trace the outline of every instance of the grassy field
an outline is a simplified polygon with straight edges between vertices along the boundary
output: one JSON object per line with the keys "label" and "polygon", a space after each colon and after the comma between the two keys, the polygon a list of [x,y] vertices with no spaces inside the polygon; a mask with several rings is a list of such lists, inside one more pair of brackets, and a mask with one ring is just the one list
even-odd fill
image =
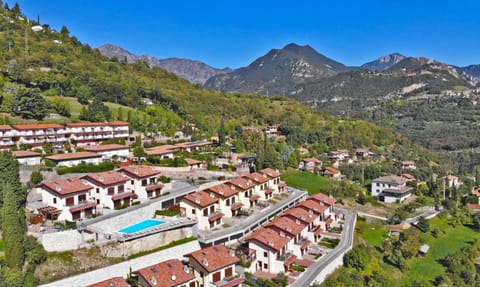
{"label": "grassy field", "polygon": [[468,227],[460,225],[455,227],[448,225],[446,218],[435,218],[430,221],[430,231],[436,228],[440,231],[440,235],[436,238],[433,237],[430,232],[422,234],[422,236],[425,241],[431,248],[425,258],[418,258],[416,257],[408,261],[408,269],[402,281],[406,283],[419,278],[432,280],[436,277],[445,273],[445,268],[440,264],[439,260],[467,245],[475,239],[479,237],[480,233]]}
{"label": "grassy field", "polygon": [[312,173],[293,170],[282,175],[282,179],[290,186],[301,189],[306,189],[310,195],[318,193],[324,188],[337,184],[337,182],[333,180],[328,179],[324,177],[316,175]]}
{"label": "grassy field", "polygon": [[386,226],[379,223],[368,223],[364,218],[360,218],[357,220],[356,229],[357,234],[359,235],[356,241],[357,245],[360,241],[364,241],[369,244],[376,246],[381,247],[384,241],[388,234],[388,229]]}

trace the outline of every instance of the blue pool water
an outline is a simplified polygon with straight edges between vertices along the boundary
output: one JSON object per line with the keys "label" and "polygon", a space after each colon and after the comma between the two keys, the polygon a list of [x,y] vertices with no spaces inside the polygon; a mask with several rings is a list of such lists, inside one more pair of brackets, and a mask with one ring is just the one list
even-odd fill
{"label": "blue pool water", "polygon": [[149,219],[127,227],[120,230],[118,231],[120,232],[129,234],[138,232],[152,227],[160,225],[166,223],[163,221],[151,219]]}

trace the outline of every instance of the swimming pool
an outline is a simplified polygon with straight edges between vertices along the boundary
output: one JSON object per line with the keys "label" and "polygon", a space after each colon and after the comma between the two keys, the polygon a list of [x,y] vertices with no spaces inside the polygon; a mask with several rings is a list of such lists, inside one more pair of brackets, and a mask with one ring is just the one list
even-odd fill
{"label": "swimming pool", "polygon": [[165,223],[164,221],[152,219],[148,219],[138,223],[119,230],[119,232],[130,234],[134,233],[151,228]]}

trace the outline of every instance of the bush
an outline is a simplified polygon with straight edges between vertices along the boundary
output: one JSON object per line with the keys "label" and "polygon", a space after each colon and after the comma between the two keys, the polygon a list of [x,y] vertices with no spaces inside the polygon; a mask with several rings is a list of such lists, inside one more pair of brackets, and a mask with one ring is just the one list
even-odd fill
{"label": "bush", "polygon": [[108,162],[103,162],[97,165],[90,163],[84,163],[71,167],[61,167],[57,168],[57,174],[62,175],[62,174],[73,173],[81,173],[100,172],[114,170],[115,166],[113,162],[106,161]]}
{"label": "bush", "polygon": [[42,182],[43,180],[43,176],[41,172],[39,171],[33,171],[30,177],[30,182],[34,185],[36,185]]}
{"label": "bush", "polygon": [[163,183],[167,183],[171,182],[171,179],[169,177],[162,175],[159,177],[159,180]]}

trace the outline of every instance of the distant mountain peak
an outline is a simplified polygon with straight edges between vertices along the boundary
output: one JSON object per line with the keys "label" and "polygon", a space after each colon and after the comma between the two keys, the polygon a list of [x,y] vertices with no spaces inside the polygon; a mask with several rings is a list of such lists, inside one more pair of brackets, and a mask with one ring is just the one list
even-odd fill
{"label": "distant mountain peak", "polygon": [[200,61],[187,59],[177,58],[158,59],[158,58],[148,55],[136,55],[121,47],[109,43],[101,46],[97,49],[104,55],[111,58],[116,57],[120,60],[125,60],[129,63],[142,62],[146,62],[151,67],[160,67],[185,79],[193,83],[198,83],[203,84],[211,77],[215,75],[227,73],[233,71],[229,68],[217,69],[206,64]]}
{"label": "distant mountain peak", "polygon": [[406,58],[405,56],[399,53],[396,52],[385,56],[383,56],[373,61],[364,64],[360,67],[365,68],[374,71],[383,71],[393,66],[401,61]]}

